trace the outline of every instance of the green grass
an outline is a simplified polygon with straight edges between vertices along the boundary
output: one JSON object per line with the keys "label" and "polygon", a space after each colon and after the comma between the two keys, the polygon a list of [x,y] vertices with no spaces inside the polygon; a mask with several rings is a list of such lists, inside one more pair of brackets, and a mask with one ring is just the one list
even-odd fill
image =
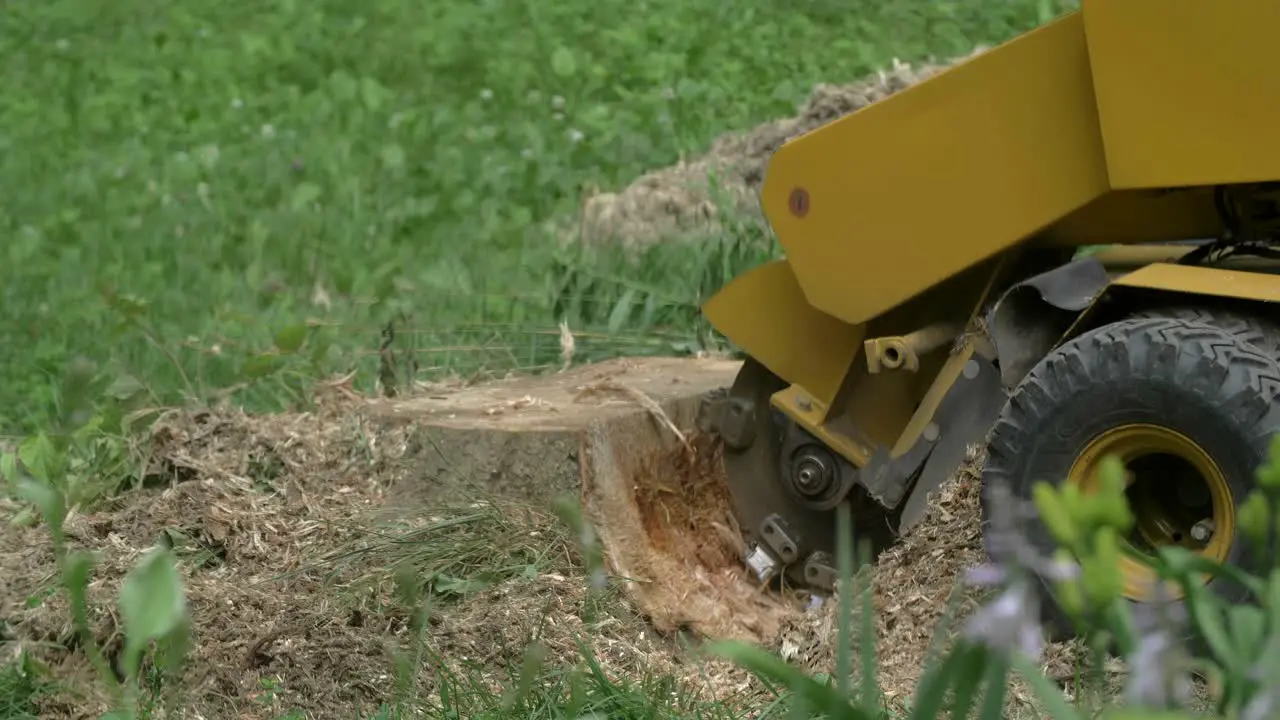
{"label": "green grass", "polygon": [[[360,368],[366,388],[372,382],[382,327],[393,320],[421,372],[538,366],[556,362],[557,297],[566,275],[598,274],[601,309],[574,328],[600,332],[596,353],[669,350],[690,340],[694,305],[705,288],[696,266],[723,266],[722,253],[698,250],[632,270],[553,252],[542,225],[574,211],[588,187],[618,188],[641,173],[703,149],[718,134],[791,113],[813,83],[853,81],[896,57],[949,56],[1029,27],[1057,6],[1047,2],[877,0],[719,3],[709,0],[412,2],[115,0],[54,0],[8,6],[1,21],[0,226],[6,235],[0,261],[0,429],[13,434],[41,426],[58,408],[51,382],[71,358],[86,357],[107,370],[141,379],[162,402],[210,392],[277,369],[275,360],[245,361],[271,348],[274,334],[300,335],[300,323],[312,319],[305,358],[237,395],[252,408],[267,409],[305,399],[305,377]],[[608,320],[628,289],[635,312]],[[318,287],[332,300],[328,310],[311,302]]]}
{"label": "green grass", "polygon": [[[697,319],[697,303],[737,273],[775,252],[765,231],[744,222],[705,244],[660,246],[629,267],[620,254],[556,250],[544,227],[571,215],[591,187],[618,188],[645,171],[701,151],[719,134],[792,113],[814,82],[850,82],[897,58],[945,57],[1009,37],[1059,11],[1059,0],[810,0],[806,2],[670,0],[539,3],[510,0],[464,2],[243,0],[53,0],[8,5],[0,19],[0,232],[0,448],[35,430],[60,427],[108,382],[117,397],[141,391],[145,403],[229,395],[258,411],[306,403],[308,380],[354,369],[364,390],[378,377],[379,349],[390,326],[400,375],[533,369],[558,364],[557,322],[571,321],[580,359],[694,349],[711,334]],[[540,676],[520,717],[568,717],[593,711],[604,717],[728,717],[723,708],[671,709],[672,691],[661,677],[622,685],[588,674],[580,683],[564,675]],[[21,717],[40,683],[14,663],[0,669],[0,717]],[[510,709],[455,677],[454,717],[511,717]],[[125,475],[122,446],[97,443],[92,468]]]}

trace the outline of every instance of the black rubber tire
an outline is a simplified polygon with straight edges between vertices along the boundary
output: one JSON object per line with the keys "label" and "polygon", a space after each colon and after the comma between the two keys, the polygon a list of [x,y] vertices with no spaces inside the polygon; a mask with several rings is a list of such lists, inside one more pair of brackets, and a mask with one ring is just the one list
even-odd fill
{"label": "black rubber tire", "polygon": [[[1182,319],[1136,318],[1101,326],[1066,343],[1040,361],[1013,392],[988,437],[988,456],[983,472],[982,521],[985,529],[991,522],[987,490],[1001,482],[1018,498],[1030,501],[1035,482],[1063,482],[1075,458],[1097,434],[1117,425],[1139,422],[1158,424],[1181,432],[1202,446],[1226,473],[1235,503],[1241,503],[1255,485],[1255,469],[1266,460],[1272,435],[1280,430],[1280,366],[1275,359],[1221,327]],[[1237,531],[1227,561],[1243,569],[1265,572],[1269,565],[1262,553]],[[1048,591],[1048,582],[1043,579],[1045,628],[1058,639],[1073,635],[1070,621]],[[1045,527],[1037,521],[1026,528],[1032,545],[1047,555],[1056,547]],[[1218,579],[1209,588],[1232,604],[1248,599],[1245,589]]]}
{"label": "black rubber tire", "polygon": [[1251,345],[1274,358],[1280,358],[1280,324],[1264,317],[1217,305],[1158,305],[1135,312],[1127,317],[1134,319],[1175,319],[1190,323],[1212,325],[1230,334],[1238,340]]}

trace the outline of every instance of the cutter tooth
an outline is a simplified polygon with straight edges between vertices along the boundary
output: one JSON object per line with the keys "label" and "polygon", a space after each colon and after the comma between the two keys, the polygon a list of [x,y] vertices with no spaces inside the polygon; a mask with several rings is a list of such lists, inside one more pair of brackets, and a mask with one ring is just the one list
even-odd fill
{"label": "cutter tooth", "polygon": [[745,563],[755,574],[761,583],[769,583],[776,575],[779,568],[779,563],[762,545],[754,544],[745,559]]}

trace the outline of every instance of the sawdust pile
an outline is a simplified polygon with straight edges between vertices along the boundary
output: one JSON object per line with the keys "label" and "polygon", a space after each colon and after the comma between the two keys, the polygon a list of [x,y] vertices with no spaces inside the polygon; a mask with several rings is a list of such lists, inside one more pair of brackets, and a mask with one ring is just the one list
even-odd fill
{"label": "sawdust pile", "polygon": [[[379,500],[378,481],[344,463],[346,440],[343,424],[315,416],[253,418],[233,413],[200,413],[173,416],[156,426],[151,475],[172,485],[127,493],[96,513],[68,517],[67,532],[72,548],[96,551],[99,557],[89,588],[92,628],[108,659],[119,653],[121,644],[114,602],[122,577],[141,554],[158,543],[171,545],[182,560],[194,625],[195,643],[185,683],[193,697],[193,709],[215,715],[232,709],[246,717],[262,709],[263,680],[284,673],[288,700],[306,708],[329,702],[344,707],[386,687],[384,654],[376,636],[353,629],[343,611],[322,600],[322,576],[305,572],[278,583],[275,576],[301,570],[315,547],[335,547],[353,539],[348,522]],[[72,693],[45,698],[41,717],[97,717],[105,699],[92,695],[93,673],[75,643],[64,593],[58,592],[29,607],[21,600],[53,589],[56,569],[47,531],[41,526],[20,531],[9,527],[0,550],[0,617],[9,628],[7,644],[25,649],[56,667]],[[328,678],[349,677],[352,682],[335,685]]]}
{"label": "sawdust pile", "polygon": [[[366,717],[394,695],[395,652],[412,651],[407,609],[397,603],[391,569],[399,562],[417,562],[424,579],[436,570],[426,661],[416,679],[418,692],[428,696],[451,674],[487,687],[497,699],[533,640],[545,650],[547,667],[568,668],[580,664],[579,643],[585,643],[608,676],[628,679],[670,674],[710,693],[731,697],[759,686],[747,673],[718,662],[700,669],[676,638],[656,632],[615,588],[592,600],[576,544],[556,517],[539,508],[480,502],[449,508],[416,509],[383,507],[395,462],[382,449],[403,445],[403,439],[372,434],[362,420],[358,402],[326,401],[316,413],[259,417],[224,411],[174,414],[156,427],[149,476],[163,486],[128,492],[100,511],[70,516],[66,526],[71,547],[99,553],[89,589],[90,622],[97,641],[112,662],[122,649],[115,599],[121,579],[142,553],[159,543],[172,545],[179,559],[193,620],[193,644],[182,682],[184,708],[195,717],[275,718],[294,710],[312,717]],[[108,702],[74,638],[64,593],[55,591],[57,571],[46,528],[12,526],[7,520],[0,528],[0,653],[11,658],[24,651],[52,668],[63,689],[39,699],[40,718],[97,718]],[[498,552],[509,566],[538,562],[537,570],[487,578],[478,570]]]}
{"label": "sawdust pile", "polygon": [[[961,580],[965,570],[987,562],[982,537],[980,502],[981,451],[974,447],[958,473],[931,496],[926,516],[897,544],[884,552],[870,573],[875,607],[876,647],[880,685],[891,707],[909,703],[933,652],[944,652],[969,615],[988,597],[987,591],[966,586]],[[812,672],[834,673],[838,631],[838,602],[833,599],[789,625],[780,636],[777,648],[782,656]],[[1085,656],[1078,642],[1049,644],[1041,666],[1048,676],[1062,681],[1072,678]],[[1020,717],[1036,709],[1030,690],[1015,678],[1006,701],[1007,717]],[[948,621],[945,634],[935,639],[944,620]]]}
{"label": "sawdust pile", "polygon": [[719,231],[725,218],[745,218],[749,221],[762,221],[758,197],[768,159],[783,143],[935,75],[949,67],[987,50],[980,46],[970,54],[946,63],[927,62],[914,66],[895,60],[891,68],[846,85],[818,84],[795,117],[778,119],[748,131],[727,134],[718,138],[704,155],[644,175],[619,192],[600,192],[586,199],[575,227],[560,229],[555,235],[592,244],[619,242],[628,247],[642,248],[653,243],[678,237],[704,237]]}

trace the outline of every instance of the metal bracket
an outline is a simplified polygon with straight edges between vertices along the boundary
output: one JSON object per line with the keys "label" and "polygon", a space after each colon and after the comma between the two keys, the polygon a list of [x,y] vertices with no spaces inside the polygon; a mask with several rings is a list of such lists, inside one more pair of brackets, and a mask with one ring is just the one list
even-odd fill
{"label": "metal bracket", "polygon": [[781,516],[776,514],[771,514],[762,521],[759,531],[760,536],[781,561],[784,565],[788,565],[798,559],[799,538]]}
{"label": "metal bracket", "polygon": [[826,552],[818,551],[811,554],[806,561],[804,571],[804,578],[810,585],[828,590],[835,590],[838,579],[838,571],[830,561],[830,557]]}
{"label": "metal bracket", "polygon": [[744,398],[730,398],[725,389],[716,389],[704,395],[698,409],[696,425],[703,432],[717,434],[728,447],[738,450],[742,450],[750,446],[755,438],[755,424],[752,420],[755,409],[754,403]]}

